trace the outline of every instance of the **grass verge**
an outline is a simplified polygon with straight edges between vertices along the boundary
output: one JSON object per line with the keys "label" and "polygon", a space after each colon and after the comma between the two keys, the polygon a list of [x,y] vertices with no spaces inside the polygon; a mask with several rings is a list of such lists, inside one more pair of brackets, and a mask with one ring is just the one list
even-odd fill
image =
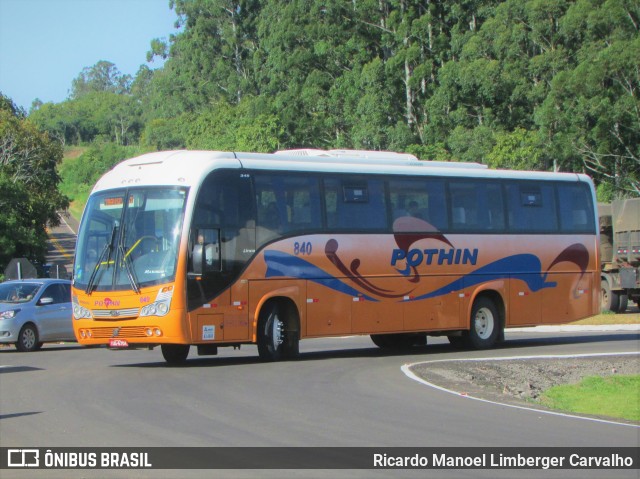
{"label": "grass verge", "polygon": [[602,314],[581,320],[569,324],[578,325],[603,325],[626,324],[640,324],[640,313],[634,312],[638,309],[634,307],[634,310],[629,310],[625,313],[613,314]]}
{"label": "grass verge", "polygon": [[594,376],[585,378],[578,384],[556,386],[546,391],[540,398],[541,404],[554,409],[570,412],[612,417],[636,421],[640,421],[640,402],[637,397],[640,390],[640,375],[628,375],[626,376],[614,376],[604,377]]}

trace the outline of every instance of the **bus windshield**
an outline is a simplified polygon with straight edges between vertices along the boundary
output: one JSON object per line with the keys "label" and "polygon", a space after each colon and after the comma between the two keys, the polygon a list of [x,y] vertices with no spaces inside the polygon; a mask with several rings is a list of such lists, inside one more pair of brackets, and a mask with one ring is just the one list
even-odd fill
{"label": "bus windshield", "polygon": [[174,281],[186,196],[186,188],[132,188],[103,192],[91,196],[86,207],[79,233],[74,269],[74,283],[77,288],[83,288],[87,292],[131,289],[138,292],[141,287]]}

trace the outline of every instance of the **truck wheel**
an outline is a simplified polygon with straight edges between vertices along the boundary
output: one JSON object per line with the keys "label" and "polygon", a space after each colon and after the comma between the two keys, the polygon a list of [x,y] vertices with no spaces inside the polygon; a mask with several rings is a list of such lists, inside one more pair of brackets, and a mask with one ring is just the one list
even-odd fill
{"label": "truck wheel", "polygon": [[601,282],[601,311],[603,312],[610,311],[616,313],[618,312],[620,296],[616,294],[611,290],[608,281],[603,279]]}
{"label": "truck wheel", "polygon": [[618,312],[623,314],[626,310],[628,306],[628,295],[626,294],[618,294],[619,299],[619,303]]}

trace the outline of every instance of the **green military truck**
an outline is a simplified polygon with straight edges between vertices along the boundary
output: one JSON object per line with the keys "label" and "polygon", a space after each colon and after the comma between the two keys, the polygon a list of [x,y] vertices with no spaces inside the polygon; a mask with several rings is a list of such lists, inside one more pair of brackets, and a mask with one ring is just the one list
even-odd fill
{"label": "green military truck", "polygon": [[611,204],[598,204],[601,241],[600,251],[601,257],[601,311],[624,312],[627,308],[629,300],[634,301],[640,306],[640,198],[616,200]]}

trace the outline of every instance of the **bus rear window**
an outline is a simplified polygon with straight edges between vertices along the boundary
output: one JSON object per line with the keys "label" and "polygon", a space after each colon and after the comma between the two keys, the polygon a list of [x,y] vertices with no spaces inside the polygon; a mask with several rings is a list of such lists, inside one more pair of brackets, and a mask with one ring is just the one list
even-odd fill
{"label": "bus rear window", "polygon": [[560,213],[560,221],[561,231],[567,233],[595,233],[595,228],[594,209],[590,190],[586,184],[580,183],[578,184],[564,185],[560,185],[558,190]]}

